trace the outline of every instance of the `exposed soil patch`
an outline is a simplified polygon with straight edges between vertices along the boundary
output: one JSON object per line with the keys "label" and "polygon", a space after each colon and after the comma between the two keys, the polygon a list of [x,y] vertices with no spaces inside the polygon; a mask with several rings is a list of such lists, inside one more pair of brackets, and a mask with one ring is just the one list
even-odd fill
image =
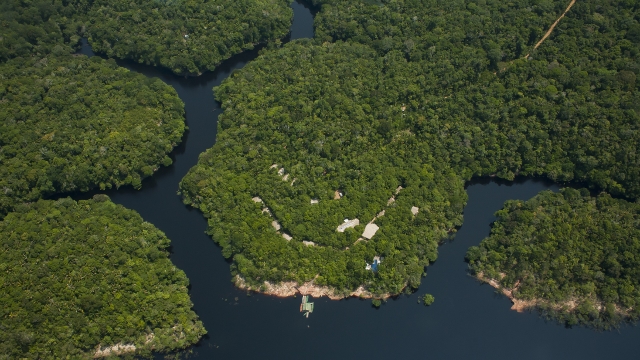
{"label": "exposed soil patch", "polygon": [[391,294],[384,294],[380,296],[376,296],[361,286],[355,290],[345,295],[339,293],[333,288],[325,286],[315,285],[314,280],[301,284],[294,282],[283,282],[275,284],[265,281],[262,286],[258,288],[250,286],[243,278],[237,275],[235,279],[235,286],[241,289],[254,291],[269,295],[280,297],[286,297],[295,296],[296,294],[307,295],[314,297],[319,297],[326,296],[332,300],[340,300],[348,297],[375,298],[385,299],[389,298]]}
{"label": "exposed soil patch", "polygon": [[99,358],[111,356],[117,356],[136,352],[136,346],[132,344],[124,344],[120,343],[114,345],[103,348],[99,347],[94,354],[92,358]]}
{"label": "exposed soil patch", "polygon": [[[501,286],[498,280],[485,277],[481,271],[474,276],[481,281],[486,283],[499,290],[514,303],[510,309],[519,312],[542,305],[550,306],[553,310],[572,312],[579,306],[581,302],[579,298],[574,298],[558,303],[552,303],[544,299],[537,299],[525,300],[517,299],[514,294],[517,292],[520,286],[520,279],[515,283],[513,287],[509,288]],[[596,298],[588,299],[593,303],[598,311],[602,311],[604,308],[604,304]],[[625,317],[629,316],[631,309],[623,309],[616,305],[615,312]],[[504,273],[500,273],[502,279],[506,276]]]}

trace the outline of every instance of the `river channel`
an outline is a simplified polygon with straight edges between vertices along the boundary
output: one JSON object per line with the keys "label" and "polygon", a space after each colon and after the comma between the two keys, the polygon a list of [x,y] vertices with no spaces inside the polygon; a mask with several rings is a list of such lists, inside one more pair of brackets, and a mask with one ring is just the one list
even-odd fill
{"label": "river channel", "polygon": [[[640,328],[626,325],[619,330],[600,332],[580,327],[568,328],[544,320],[536,313],[517,313],[510,310],[510,301],[487,285],[482,285],[468,275],[464,256],[468,247],[479,243],[489,232],[495,213],[507,199],[529,199],[543,189],[559,190],[558,186],[543,180],[524,179],[508,182],[479,179],[467,184],[469,200],[464,212],[464,223],[454,240],[440,246],[438,261],[427,269],[428,273],[417,293],[392,299],[378,309],[372,308],[370,300],[351,299],[339,301],[316,297],[314,313],[307,319],[299,312],[300,297],[283,299],[239,291],[230,281],[229,263],[222,257],[219,247],[205,234],[206,220],[200,212],[184,205],[177,194],[178,184],[189,169],[197,163],[198,155],[215,143],[217,118],[222,110],[213,97],[212,88],[220,84],[233,70],[241,68],[258,55],[258,48],[230,58],[214,71],[195,78],[178,77],[166,70],[124,61],[119,64],[147,76],[159,78],[174,87],[185,104],[188,130],[181,145],[172,153],[174,164],[157,172],[152,178],[145,180],[141,191],[125,188],[106,192],[113,201],[139,212],[143,218],[163,231],[172,240],[171,259],[176,266],[185,271],[191,283],[190,293],[194,306],[209,334],[193,349],[192,359],[344,359],[366,358],[497,359],[630,359],[640,357]],[[288,40],[313,36],[313,18],[309,7],[293,2],[294,20]],[[417,303],[418,296],[428,292],[435,296],[436,302],[428,308]],[[85,41],[81,53],[93,56],[91,50]]]}

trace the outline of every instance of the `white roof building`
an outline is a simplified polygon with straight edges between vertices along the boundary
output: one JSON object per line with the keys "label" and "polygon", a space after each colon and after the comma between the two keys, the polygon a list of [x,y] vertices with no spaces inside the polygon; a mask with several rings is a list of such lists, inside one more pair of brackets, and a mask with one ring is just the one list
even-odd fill
{"label": "white roof building", "polygon": [[281,229],[281,225],[277,222],[279,221],[273,220],[272,222],[272,226],[274,227],[276,231],[279,231]]}
{"label": "white roof building", "polygon": [[376,224],[370,223],[371,224],[367,224],[363,233],[362,236],[363,237],[367,239],[371,239],[375,234],[378,230],[379,228]]}
{"label": "white roof building", "polygon": [[354,220],[345,219],[345,222],[337,227],[337,231],[342,233],[343,232],[348,228],[352,228],[360,224],[359,219],[352,219]]}

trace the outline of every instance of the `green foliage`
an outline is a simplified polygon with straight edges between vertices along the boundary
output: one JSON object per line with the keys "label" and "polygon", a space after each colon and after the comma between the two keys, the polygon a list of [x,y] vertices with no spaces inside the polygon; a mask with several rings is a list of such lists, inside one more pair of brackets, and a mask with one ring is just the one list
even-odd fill
{"label": "green foliage", "polygon": [[424,296],[420,297],[420,299],[425,306],[430,306],[435,300],[434,296],[430,294],[425,294]]}
{"label": "green foliage", "polygon": [[496,213],[498,220],[494,223],[490,236],[482,241],[480,245],[469,249],[467,256],[472,271],[497,280],[504,287],[511,288],[518,282],[517,291],[512,292],[517,300],[535,300],[538,307],[560,321],[571,325],[579,323],[605,328],[624,320],[636,320],[640,315],[640,257],[640,204],[612,198],[608,193],[592,198],[586,190],[563,189],[561,193],[545,191],[528,201],[507,201],[504,208]]}
{"label": "green foliage", "polygon": [[75,16],[74,8],[70,6],[65,2],[57,1],[37,1],[3,0],[0,4],[0,64],[17,57],[42,56],[52,53],[59,54],[69,54],[72,50],[69,44],[76,44],[80,38],[78,31],[80,27],[79,21]]}
{"label": "green foliage", "polygon": [[187,292],[188,280],[183,272],[174,267],[168,258],[169,241],[162,232],[143,220],[136,212],[114,204],[105,195],[97,195],[93,200],[76,202],[70,199],[54,201],[43,200],[19,207],[0,222],[0,303],[0,358],[40,359],[91,358],[98,346],[105,347],[117,344],[135,344],[138,354],[150,354],[151,350],[164,352],[179,349],[195,343],[206,332],[194,312]]}
{"label": "green foliage", "polygon": [[177,0],[172,1],[126,0],[99,0],[88,2],[85,20],[90,43],[94,51],[120,58],[129,58],[142,63],[164,66],[179,74],[200,74],[206,70],[212,70],[224,60],[257,44],[281,38],[287,34],[291,23],[292,13],[287,0]]}
{"label": "green foliage", "polygon": [[[209,219],[210,234],[222,247],[224,256],[233,259],[233,271],[256,285],[263,281],[311,281],[347,292],[363,285],[377,294],[400,292],[407,284],[417,288],[424,266],[435,259],[437,242],[460,223],[466,197],[461,184],[472,177],[493,175],[510,180],[517,175],[548,177],[557,181],[582,181],[593,187],[631,198],[640,196],[640,158],[637,147],[640,141],[639,43],[634,40],[639,8],[631,1],[579,1],[542,46],[533,53],[533,45],[567,5],[557,2],[480,0],[476,1],[380,1],[324,1],[316,22],[317,41],[298,41],[263,52],[262,56],[231,76],[215,92],[225,111],[219,118],[218,141],[180,183],[185,202],[200,208]],[[375,221],[381,228],[371,241],[356,243],[363,226],[340,234],[334,230],[344,217],[368,222],[382,209],[387,214]],[[272,218],[250,199],[258,195],[293,240],[287,242],[271,226]],[[385,258],[377,274],[362,269],[377,253]],[[385,204],[399,185],[405,187],[389,209]],[[346,194],[341,200],[331,200],[336,189]],[[413,205],[421,209],[414,219],[409,211]],[[281,166],[288,176],[284,182],[277,172]],[[320,246],[304,247],[302,241],[313,241]],[[310,205],[310,199],[319,199],[319,205]]]}
{"label": "green foliage", "polygon": [[313,2],[322,4],[322,10],[316,18],[316,36],[323,41],[340,40],[352,40],[369,45],[381,54],[396,50],[400,51],[412,60],[429,60],[446,56],[455,59],[467,58],[469,50],[474,52],[475,66],[480,67],[490,64],[493,68],[497,68],[498,62],[510,60],[523,56],[531,45],[535,44],[550,25],[567,6],[563,1],[520,0],[508,2],[496,0],[476,0],[472,1],[454,0],[383,0],[376,4],[372,1],[349,0],[351,1],[317,0]]}
{"label": "green foliage", "polygon": [[42,56],[52,53],[57,55],[70,53],[77,44],[81,36],[87,36],[94,51],[113,57],[129,59],[148,64],[166,67],[178,74],[193,74],[198,75],[207,70],[212,70],[224,60],[256,45],[284,37],[288,32],[292,16],[292,11],[287,0],[156,0],[152,1],[142,0],[129,1],[121,0],[24,1],[8,0],[0,3],[0,63],[12,58],[34,55]]}
{"label": "green foliage", "polygon": [[98,186],[102,189],[130,185],[139,188],[141,179],[150,176],[160,166],[172,163],[167,156],[180,140],[185,129],[183,104],[174,89],[157,79],[150,79],[117,66],[115,62],[81,56],[50,56],[37,60],[15,59],[0,66],[0,158],[0,214],[4,214],[19,202],[32,201],[44,196],[62,192],[85,191]]}
{"label": "green foliage", "polygon": [[[182,181],[181,190],[186,202],[199,207],[209,219],[210,233],[221,246],[224,255],[234,259],[234,271],[249,281],[308,281],[319,275],[315,282],[348,292],[364,284],[376,294],[399,293],[407,284],[417,288],[425,266],[436,259],[437,243],[462,222],[461,212],[466,201],[462,180],[445,164],[433,161],[429,144],[419,142],[411,131],[405,131],[405,121],[398,100],[411,75],[411,68],[389,65],[366,46],[351,44],[329,44],[319,47],[295,41],[278,51],[268,52],[223,83],[215,92],[226,111],[219,118],[220,129],[216,145],[201,156],[199,162]],[[375,221],[381,228],[372,240],[356,242],[363,230],[363,225],[339,234],[335,229],[346,218],[358,218],[365,225],[383,209],[386,213]],[[252,201],[253,196],[260,197],[293,240],[287,241],[273,229],[270,216],[262,211],[263,205]],[[371,263],[375,254],[385,257],[376,273],[365,270],[366,262]],[[386,205],[398,186],[403,187],[391,205]],[[336,189],[344,193],[343,199],[333,200]],[[283,166],[288,177],[285,182],[278,173]],[[413,205],[423,209],[414,217],[411,212]],[[385,133],[378,131],[378,124],[387,122]],[[307,247],[301,241],[313,241],[319,246]],[[381,91],[379,83],[384,83],[387,90]],[[311,204],[310,199],[319,199],[319,204]]]}
{"label": "green foliage", "polygon": [[[495,0],[458,1],[427,1],[399,0],[384,2],[383,6],[355,1],[322,1],[322,10],[316,18],[316,34],[322,40],[344,39],[369,45],[381,55],[401,57],[423,65],[414,82],[407,82],[408,89],[414,83],[420,90],[407,93],[408,108],[419,112],[432,122],[435,115],[450,125],[442,135],[430,140],[442,143],[447,152],[442,161],[462,163],[465,176],[494,174],[509,179],[515,175],[545,175],[554,180],[587,182],[591,186],[633,198],[640,196],[640,158],[637,146],[640,141],[640,82],[636,81],[640,70],[640,42],[635,41],[640,10],[635,2],[622,0],[603,3],[599,1],[578,1],[544,44],[535,52],[532,47],[569,2],[522,0],[507,2]],[[474,147],[473,162],[466,161],[470,154],[461,145]],[[521,58],[528,53],[532,54],[530,61]]]}
{"label": "green foliage", "polygon": [[77,203],[69,199],[22,204],[56,193],[87,190],[96,187],[103,189],[130,184],[139,189],[142,178],[150,176],[161,165],[171,165],[168,154],[180,140],[185,129],[183,104],[174,89],[159,81],[118,67],[113,60],[69,55],[78,41],[81,28],[76,3],[53,1],[9,1],[0,3],[0,218],[13,208],[0,224],[0,304],[0,359],[37,359],[92,358],[97,349],[117,345],[134,345],[138,355],[150,355],[152,351],[173,351],[195,343],[206,332],[194,312],[187,291],[188,281],[184,273],[173,266],[167,256],[168,238],[136,213],[113,204],[105,195]]}
{"label": "green foliage", "polygon": [[379,299],[372,299],[372,306],[376,308],[378,308],[382,305],[382,301]]}

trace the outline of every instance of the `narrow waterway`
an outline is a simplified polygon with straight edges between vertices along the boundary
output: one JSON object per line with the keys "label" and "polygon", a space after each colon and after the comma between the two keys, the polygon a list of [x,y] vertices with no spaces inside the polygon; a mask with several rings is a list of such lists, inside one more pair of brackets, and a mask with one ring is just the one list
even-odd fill
{"label": "narrow waterway", "polygon": [[[107,193],[113,201],[135,210],[165,233],[172,241],[171,261],[185,271],[191,282],[190,294],[197,312],[209,333],[194,349],[194,359],[350,359],[360,357],[390,358],[479,359],[606,359],[637,358],[640,351],[640,330],[627,325],[618,331],[598,332],[583,328],[568,329],[551,322],[546,322],[535,313],[519,314],[510,310],[510,301],[468,276],[464,256],[467,248],[488,235],[494,212],[508,199],[529,199],[543,189],[558,190],[558,186],[539,180],[521,180],[509,183],[477,179],[467,187],[469,201],[465,211],[465,221],[454,241],[441,246],[438,261],[428,268],[428,274],[417,293],[391,300],[379,309],[372,308],[371,302],[354,299],[333,302],[324,298],[315,299],[315,311],[307,320],[298,312],[300,297],[283,299],[247,293],[234,288],[230,280],[229,266],[212,240],[205,234],[206,222],[201,213],[184,205],[176,194],[179,181],[196,162],[199,154],[215,143],[217,116],[221,111],[211,91],[234,70],[242,67],[257,56],[258,49],[233,57],[215,71],[196,78],[178,77],[165,70],[121,61],[123,66],[146,75],[158,77],[175,88],[185,104],[189,131],[173,154],[174,164],[144,182],[141,192],[126,187]],[[290,39],[313,37],[313,19],[309,7],[293,2],[295,16]],[[417,303],[418,295],[432,293],[437,300],[427,308]],[[86,42],[82,53],[93,55]]]}

